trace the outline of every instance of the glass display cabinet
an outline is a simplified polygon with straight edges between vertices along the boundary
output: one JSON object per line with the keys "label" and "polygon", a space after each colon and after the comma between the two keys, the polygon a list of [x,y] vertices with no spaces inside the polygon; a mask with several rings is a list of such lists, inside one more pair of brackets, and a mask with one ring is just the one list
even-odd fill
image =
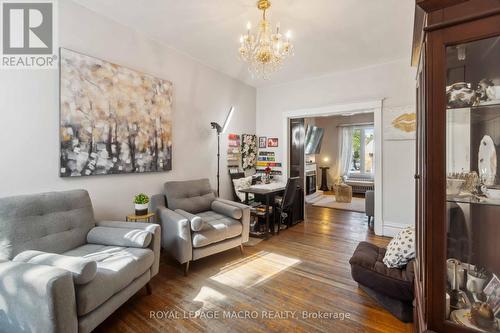
{"label": "glass display cabinet", "polygon": [[446,100],[446,236],[446,276],[445,313],[446,319],[457,324],[481,331],[499,332],[496,316],[500,319],[500,232],[496,226],[500,224],[500,158],[500,37],[492,37],[476,41],[446,47]]}
{"label": "glass display cabinet", "polygon": [[421,17],[423,25],[418,47],[419,61],[417,84],[417,129],[416,204],[417,250],[415,292],[415,323],[418,332],[500,332],[500,1],[475,0],[465,1],[435,1],[417,0],[424,13]]}

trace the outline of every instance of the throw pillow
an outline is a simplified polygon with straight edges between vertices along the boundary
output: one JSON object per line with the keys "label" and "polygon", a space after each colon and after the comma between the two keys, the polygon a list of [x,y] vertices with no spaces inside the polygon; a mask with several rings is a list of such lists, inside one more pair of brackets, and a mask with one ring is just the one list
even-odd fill
{"label": "throw pillow", "polygon": [[383,259],[385,265],[390,268],[400,268],[404,267],[407,263],[415,257],[415,229],[412,227],[408,227],[398,233],[398,235],[391,240],[387,248],[386,253]]}
{"label": "throw pillow", "polygon": [[233,206],[230,204],[221,201],[215,200],[212,204],[212,210],[215,212],[225,216],[228,217],[238,220],[242,218],[243,212],[241,208]]}
{"label": "throw pillow", "polygon": [[181,215],[189,220],[192,231],[199,231],[203,229],[203,228],[206,224],[204,220],[200,217],[180,209],[176,209],[175,212]]}
{"label": "throw pillow", "polygon": [[87,235],[87,243],[93,244],[115,246],[141,248],[147,248],[151,242],[152,238],[152,233],[143,230],[123,228],[105,227],[95,227],[89,231]]}
{"label": "throw pillow", "polygon": [[246,177],[237,179],[233,179],[233,183],[235,190],[236,193],[239,199],[243,202],[245,201],[245,193],[239,192],[239,190],[244,189],[251,187],[252,183],[252,176],[248,176],[250,177]]}

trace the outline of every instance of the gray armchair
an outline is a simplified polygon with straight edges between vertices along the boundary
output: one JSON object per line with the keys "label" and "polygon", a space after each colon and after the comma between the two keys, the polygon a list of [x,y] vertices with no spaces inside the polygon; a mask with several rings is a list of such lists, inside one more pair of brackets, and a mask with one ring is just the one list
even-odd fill
{"label": "gray armchair", "polygon": [[374,195],[374,191],[371,190],[367,190],[365,196],[365,210],[366,214],[368,217],[368,225],[370,226],[373,216],[374,218],[375,204]]}
{"label": "gray armchair", "polygon": [[185,274],[189,273],[189,262],[239,246],[243,253],[242,244],[248,241],[250,224],[250,208],[243,204],[227,200],[216,198],[208,179],[189,181],[174,181],[165,183],[163,194],[154,195],[151,200],[151,210],[155,213],[162,227],[162,247],[181,264],[185,264]]}
{"label": "gray armchair", "polygon": [[158,273],[161,231],[159,225],[144,223],[114,222],[95,222],[92,205],[88,192],[82,190],[0,198],[0,332],[90,332],[140,289],[146,286],[150,293],[149,280]]}

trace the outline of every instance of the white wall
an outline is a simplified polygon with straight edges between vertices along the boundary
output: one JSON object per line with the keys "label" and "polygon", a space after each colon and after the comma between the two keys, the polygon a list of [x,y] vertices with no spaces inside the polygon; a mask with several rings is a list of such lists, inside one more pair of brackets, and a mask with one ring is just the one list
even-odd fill
{"label": "white wall", "polygon": [[[59,1],[59,41],[61,46],[151,74],[172,81],[174,85],[173,148],[173,171],[151,174],[99,176],[69,179],[58,177],[59,151],[58,123],[59,109],[58,80],[58,70],[13,70],[0,72],[0,197],[26,193],[81,188],[87,189],[92,197],[97,218],[120,219],[133,211],[132,198],[138,191],[150,194],[160,193],[164,181],[209,177],[214,188],[216,184],[216,135],[210,127],[210,121],[224,121],[230,105],[234,105],[237,110],[228,129],[229,133],[255,133],[256,123],[255,119],[256,97],[255,89],[209,68],[180,53],[129,28],[118,24],[70,1]],[[228,198],[231,194],[230,185],[226,170],[227,135],[222,138],[221,195]]]}
{"label": "white wall", "polygon": [[[283,112],[300,109],[305,109],[345,103],[369,101],[384,99],[384,107],[391,107],[411,105],[415,104],[415,69],[410,67],[408,58],[397,61],[350,71],[336,73],[316,78],[279,85],[264,87],[257,89],[257,133],[261,136],[277,136],[283,141],[282,116]],[[392,235],[406,225],[414,224],[414,184],[413,179],[415,164],[415,140],[399,141],[383,141],[383,210],[384,234]],[[275,152],[283,158],[283,148],[281,145]]]}

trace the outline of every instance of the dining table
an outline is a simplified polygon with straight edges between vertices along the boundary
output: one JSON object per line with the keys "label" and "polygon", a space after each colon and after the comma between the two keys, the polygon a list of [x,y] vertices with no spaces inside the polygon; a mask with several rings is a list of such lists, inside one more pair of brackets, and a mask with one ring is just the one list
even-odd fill
{"label": "dining table", "polygon": [[[275,196],[284,192],[286,187],[286,183],[276,182],[272,182],[268,184],[259,184],[253,185],[247,188],[239,189],[239,192],[245,193],[245,204],[249,205],[249,194],[253,194],[264,198],[265,210],[265,220],[266,230],[264,234],[264,238],[267,239],[271,237],[270,230],[270,216],[271,214],[270,209],[272,206],[273,222],[275,209],[274,208]],[[274,222],[273,227],[271,233],[274,234]]]}

